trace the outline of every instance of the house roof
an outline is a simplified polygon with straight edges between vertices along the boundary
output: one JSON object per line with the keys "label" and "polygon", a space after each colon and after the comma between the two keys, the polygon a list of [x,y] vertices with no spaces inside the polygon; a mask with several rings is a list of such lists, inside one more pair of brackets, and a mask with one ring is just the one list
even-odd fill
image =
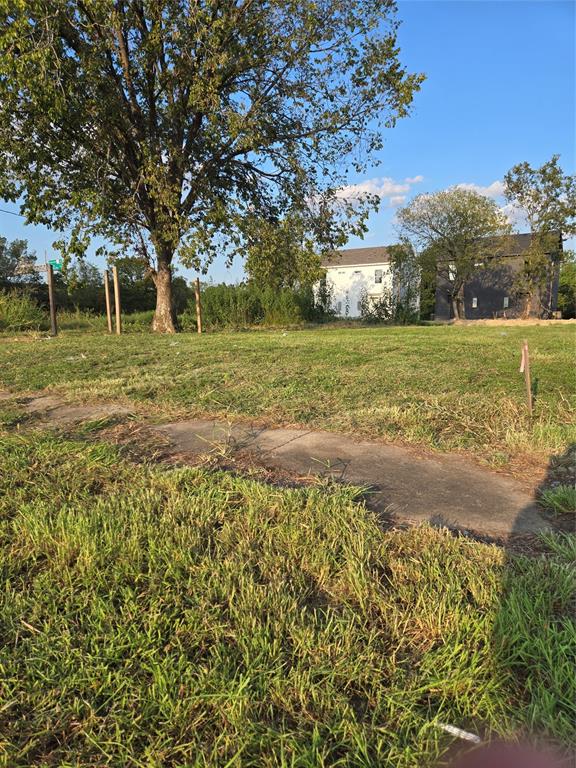
{"label": "house roof", "polygon": [[[515,256],[522,255],[529,249],[532,239],[532,233],[523,233],[521,234],[516,234],[508,235],[504,237],[505,246],[504,251],[501,255],[506,256]],[[557,239],[557,245],[555,252],[562,249],[562,240],[559,232],[550,232],[550,236]],[[554,252],[551,249],[550,253]]]}
{"label": "house roof", "polygon": [[507,245],[507,253],[510,255],[519,255],[525,253],[528,249],[530,245],[532,237],[530,233],[525,233],[523,234],[515,234],[506,236],[505,238]]}
{"label": "house roof", "polygon": [[329,255],[322,260],[322,266],[327,267],[342,266],[365,265],[387,263],[390,259],[388,248],[384,246],[378,247],[370,247],[340,250]]}
{"label": "house roof", "polygon": [[[332,253],[322,259],[322,266],[327,267],[367,265],[386,263],[390,261],[389,246],[379,246],[377,247],[369,247],[339,250]],[[516,256],[524,254],[529,247],[533,236],[529,233],[505,235],[506,246],[501,256]],[[561,249],[560,235],[558,234],[559,241]],[[501,239],[499,245],[503,244]]]}

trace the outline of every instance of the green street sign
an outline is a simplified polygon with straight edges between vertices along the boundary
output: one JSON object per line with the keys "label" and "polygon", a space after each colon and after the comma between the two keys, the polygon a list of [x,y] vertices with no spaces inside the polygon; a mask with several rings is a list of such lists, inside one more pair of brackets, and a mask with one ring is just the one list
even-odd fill
{"label": "green street sign", "polygon": [[53,270],[56,272],[61,272],[63,264],[62,261],[55,259],[50,259],[52,260],[48,260],[48,264],[52,266]]}

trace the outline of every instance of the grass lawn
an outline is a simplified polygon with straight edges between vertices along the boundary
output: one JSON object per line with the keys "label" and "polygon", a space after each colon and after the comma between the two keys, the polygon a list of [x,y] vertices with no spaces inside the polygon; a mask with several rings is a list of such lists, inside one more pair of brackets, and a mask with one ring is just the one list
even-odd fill
{"label": "grass lawn", "polygon": [[[411,327],[231,333],[166,337],[138,334],[109,338],[100,333],[65,333],[54,340],[0,338],[0,383],[16,391],[49,388],[74,398],[117,399],[134,404],[160,418],[192,417],[206,414],[258,420],[269,425],[299,425],[347,432],[358,436],[395,441],[442,451],[466,451],[478,459],[497,466],[546,465],[549,455],[561,453],[574,438],[576,378],[574,364],[576,328],[557,326]],[[518,371],[522,339],[529,340],[533,374],[538,390],[535,418],[531,424],[526,412],[524,381]]]}
{"label": "grass lawn", "polygon": [[[574,588],[576,548],[569,536],[550,536],[544,543],[546,554],[526,557],[428,528],[384,532],[348,488],[324,486],[285,490],[222,473],[130,463],[120,449],[92,437],[0,430],[0,628],[0,764],[12,768],[28,766],[232,766],[421,768],[434,762],[453,742],[435,723],[449,723],[488,737],[533,732],[569,743],[576,738],[575,627],[569,605]],[[211,375],[221,397],[227,392],[244,414],[260,395],[267,407],[283,401],[272,385],[271,361],[277,359],[288,376],[290,358],[296,358],[285,398],[300,399],[295,381],[306,380],[299,355],[309,361],[313,380],[320,375],[320,360],[339,360],[339,377],[346,376],[345,360],[364,360],[376,389],[377,346],[392,345],[404,335],[366,332],[352,348],[350,334],[326,334],[326,348],[318,350],[317,335],[258,335],[201,339],[145,340],[156,354],[137,377],[138,361],[145,362],[142,339],[65,338],[55,343],[10,344],[9,378],[13,386],[23,385],[14,364],[29,359],[33,387],[55,382],[67,390],[113,395],[114,388],[139,400],[151,395],[152,379],[167,382],[162,396],[167,404],[191,402],[194,391],[203,393],[208,406]],[[244,371],[253,400],[241,400],[237,381],[224,378],[227,358],[235,371]],[[540,342],[541,368],[556,337]],[[494,358],[502,367],[516,345],[510,344]],[[344,402],[360,392],[329,387]],[[65,358],[82,350],[88,358],[75,366]],[[6,406],[3,420],[13,423],[16,411]],[[202,383],[191,384],[194,370],[202,371]],[[171,359],[180,350],[181,371]]]}

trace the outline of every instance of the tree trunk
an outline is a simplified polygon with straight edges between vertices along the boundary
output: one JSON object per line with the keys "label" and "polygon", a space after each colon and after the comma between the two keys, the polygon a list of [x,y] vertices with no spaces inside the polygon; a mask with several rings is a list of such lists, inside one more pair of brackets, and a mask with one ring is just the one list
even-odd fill
{"label": "tree trunk", "polygon": [[466,319],[465,306],[463,295],[459,295],[457,299],[458,306],[459,310],[459,315],[460,319]]}
{"label": "tree trunk", "polygon": [[532,308],[532,294],[528,293],[525,297],[525,301],[523,313],[523,319],[529,319],[531,314]]}
{"label": "tree trunk", "polygon": [[152,324],[152,331],[160,333],[175,333],[177,328],[176,317],[172,300],[172,274],[170,265],[164,261],[159,261],[157,270],[153,277],[156,289],[157,298],[156,301],[156,308]]}
{"label": "tree trunk", "polygon": [[460,318],[459,313],[458,298],[452,295],[451,300],[452,312],[455,320],[459,320]]}

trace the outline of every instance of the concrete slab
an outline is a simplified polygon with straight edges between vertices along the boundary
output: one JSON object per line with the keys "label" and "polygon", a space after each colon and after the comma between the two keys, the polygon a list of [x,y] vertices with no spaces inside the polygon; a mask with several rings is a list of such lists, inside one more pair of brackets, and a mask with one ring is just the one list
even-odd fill
{"label": "concrete slab", "polygon": [[532,533],[551,529],[538,504],[513,480],[473,465],[458,457],[422,457],[414,452],[397,446],[366,442],[355,442],[348,436],[334,433],[283,429],[252,429],[246,426],[205,420],[195,420],[164,425],[156,429],[170,440],[176,450],[194,454],[225,450],[233,453],[242,453],[263,466],[285,470],[300,475],[327,476],[352,485],[368,487],[368,502],[372,508],[393,515],[400,520],[428,522],[461,530],[472,530],[500,536]]}
{"label": "concrete slab", "polygon": [[130,413],[129,409],[119,405],[111,404],[94,404],[78,405],[63,403],[61,399],[53,395],[40,395],[31,397],[20,403],[21,407],[28,413],[54,424],[63,426],[83,421],[87,421],[118,416],[124,416]]}
{"label": "concrete slab", "polygon": [[[402,521],[413,522],[427,521],[434,525],[504,537],[513,534],[529,534],[553,529],[537,502],[516,481],[477,466],[457,456],[424,456],[402,447],[364,441],[356,442],[348,435],[319,431],[307,431],[296,429],[264,429],[248,425],[201,419],[162,425],[152,428],[170,441],[174,452],[195,455],[226,451],[268,468],[279,469],[300,476],[322,476],[365,488],[368,504],[374,509]],[[63,426],[84,421],[131,414],[130,409],[114,404],[96,404],[76,405],[63,402],[58,396],[39,393],[19,401],[26,411],[39,417],[44,422]],[[1,392],[8,399],[14,395]]]}

